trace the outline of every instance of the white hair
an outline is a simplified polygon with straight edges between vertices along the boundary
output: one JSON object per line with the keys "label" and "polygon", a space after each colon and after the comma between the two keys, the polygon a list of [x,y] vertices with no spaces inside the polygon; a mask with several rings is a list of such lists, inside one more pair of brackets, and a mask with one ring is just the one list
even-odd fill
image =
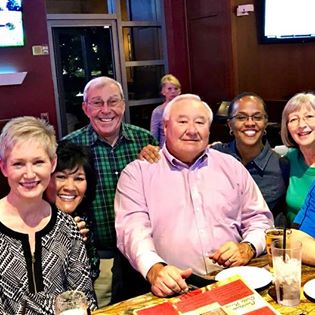
{"label": "white hair", "polygon": [[121,84],[117,81],[109,77],[103,76],[102,77],[98,77],[91,80],[87,83],[84,89],[83,96],[84,103],[88,101],[88,97],[87,97],[89,89],[92,88],[96,87],[97,88],[101,88],[108,85],[113,84],[117,86],[121,95],[122,98],[124,98],[124,95],[123,90]]}
{"label": "white hair", "polygon": [[204,105],[209,114],[209,122],[211,125],[213,118],[213,113],[209,105],[205,102],[203,102],[199,96],[194,94],[182,94],[177,96],[167,104],[164,110],[163,115],[163,121],[165,121],[169,120],[170,113],[171,109],[176,102],[183,100],[188,100],[197,101]]}

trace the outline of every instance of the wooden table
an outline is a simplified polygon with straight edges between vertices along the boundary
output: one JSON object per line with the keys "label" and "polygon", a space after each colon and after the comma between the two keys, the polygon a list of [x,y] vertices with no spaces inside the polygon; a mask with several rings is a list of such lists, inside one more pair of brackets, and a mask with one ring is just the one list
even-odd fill
{"label": "wooden table", "polygon": [[[315,315],[315,303],[311,302],[304,296],[303,289],[304,284],[311,279],[315,278],[315,267],[303,265],[302,270],[302,277],[301,300],[299,306],[289,307],[278,305],[275,301],[275,290],[273,285],[264,290],[259,292],[263,298],[273,306],[277,310],[282,314],[291,315]],[[136,309],[147,306],[161,303],[165,301],[169,301],[171,298],[159,298],[149,293],[143,295],[103,308],[96,311],[91,314],[94,315],[109,315],[113,314],[118,315],[132,315],[134,309]],[[262,256],[251,261],[250,266],[265,267],[268,263],[266,256]],[[206,277],[214,278],[215,274],[211,274]]]}

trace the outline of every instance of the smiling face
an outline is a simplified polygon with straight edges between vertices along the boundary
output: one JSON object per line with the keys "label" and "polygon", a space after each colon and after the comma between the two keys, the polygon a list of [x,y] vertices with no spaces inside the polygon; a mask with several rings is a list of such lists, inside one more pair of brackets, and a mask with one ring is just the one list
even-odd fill
{"label": "smiling face", "polygon": [[[265,129],[267,125],[266,113],[263,105],[259,98],[252,96],[244,96],[234,104],[234,107],[232,115],[234,118],[229,119],[228,124],[234,135],[237,144],[244,146],[261,146],[263,134]],[[252,116],[252,118],[243,119],[241,118],[247,116]],[[263,118],[260,120],[255,118],[261,117]]]}
{"label": "smiling face", "polygon": [[[112,83],[109,84],[102,87],[91,86],[87,94],[87,101],[83,102],[82,106],[83,110],[89,119],[92,126],[99,136],[103,138],[107,142],[112,145],[115,143],[118,138],[121,124],[122,122],[125,109],[125,103],[120,93],[118,86]],[[98,104],[103,101],[105,103],[101,106],[95,106],[92,104]],[[114,102],[110,102],[114,100],[119,100],[116,105]]]}
{"label": "smiling face", "polygon": [[6,157],[5,161],[1,162],[1,169],[5,177],[7,177],[10,188],[10,195],[18,198],[31,199],[42,198],[42,195],[49,183],[51,174],[55,168],[56,164],[56,157],[52,161],[43,147],[39,142],[31,140],[26,141],[18,141],[8,153]]}
{"label": "smiling face", "polygon": [[208,145],[210,124],[209,117],[209,112],[200,101],[188,99],[183,99],[175,102],[170,110],[169,119],[165,121],[164,128],[166,139],[166,144],[167,148],[172,155],[183,162],[191,165],[202,153]]}
{"label": "smiling face", "polygon": [[314,145],[315,141],[315,111],[312,106],[306,104],[302,105],[300,109],[289,114],[288,117],[288,122],[287,124],[289,133],[293,139],[299,147],[308,147]]}
{"label": "smiling face", "polygon": [[180,94],[181,90],[175,85],[169,82],[167,82],[163,85],[161,93],[165,98],[165,101],[168,102],[172,100],[174,98]]}
{"label": "smiling face", "polygon": [[81,202],[84,197],[87,187],[87,182],[84,170],[82,166],[79,166],[72,170],[67,170],[59,171],[53,174],[51,181],[46,192],[48,200],[56,204],[57,208],[64,212],[71,214],[77,207]]}

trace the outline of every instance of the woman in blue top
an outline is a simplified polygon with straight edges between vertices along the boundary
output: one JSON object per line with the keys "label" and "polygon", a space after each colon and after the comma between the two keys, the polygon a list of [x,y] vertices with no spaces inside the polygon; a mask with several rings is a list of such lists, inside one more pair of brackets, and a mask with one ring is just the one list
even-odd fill
{"label": "woman in blue top", "polygon": [[[234,136],[234,140],[228,143],[215,143],[212,148],[231,155],[241,162],[249,172],[260,189],[267,203],[275,218],[284,211],[286,189],[289,173],[289,166],[287,161],[272,150],[268,142],[264,137],[268,121],[268,117],[266,109],[266,105],[262,98],[253,92],[244,92],[234,98],[231,102],[228,109],[228,125],[230,129],[230,134]],[[286,222],[277,222],[278,224]]]}
{"label": "woman in blue top", "polygon": [[294,226],[305,232],[313,237],[315,237],[315,181],[313,181],[313,183],[307,195],[304,203],[302,207],[296,216],[294,220]]}

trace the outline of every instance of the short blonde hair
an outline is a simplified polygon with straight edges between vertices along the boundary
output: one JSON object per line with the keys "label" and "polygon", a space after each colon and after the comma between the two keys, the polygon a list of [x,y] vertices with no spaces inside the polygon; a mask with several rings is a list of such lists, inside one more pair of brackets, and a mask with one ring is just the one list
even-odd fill
{"label": "short blonde hair", "polygon": [[284,108],[282,113],[281,128],[281,137],[283,144],[287,146],[288,147],[297,147],[296,143],[291,136],[289,132],[287,127],[289,114],[296,111],[300,110],[302,106],[306,105],[312,107],[315,111],[315,96],[313,93],[307,92],[301,92],[303,93],[298,93],[293,96],[287,103]]}
{"label": "short blonde hair", "polygon": [[176,88],[181,89],[181,85],[179,81],[174,75],[170,74],[168,74],[164,75],[161,79],[160,84],[161,90],[165,85],[167,83],[173,84]]}
{"label": "short blonde hair", "polygon": [[103,76],[102,77],[98,77],[91,80],[87,83],[84,89],[83,94],[83,99],[85,103],[86,101],[87,103],[88,99],[87,95],[90,88],[95,87],[99,88],[112,84],[116,85],[118,88],[122,98],[124,99],[124,95],[123,90],[121,84],[117,81],[109,77]]}
{"label": "short blonde hair", "polygon": [[44,148],[48,155],[51,160],[55,157],[57,145],[54,127],[42,119],[36,118],[32,116],[23,116],[21,117],[13,118],[7,123],[2,130],[0,137],[0,159],[5,162],[7,156],[17,142],[22,141],[26,141],[32,139],[39,142]]}
{"label": "short blonde hair", "polygon": [[186,100],[197,101],[201,103],[206,109],[208,112],[209,121],[210,125],[211,125],[213,118],[213,113],[209,105],[205,102],[203,102],[199,96],[194,94],[183,94],[177,96],[167,104],[164,110],[163,115],[163,121],[165,121],[169,120],[170,114],[171,109],[175,103],[182,100]]}

